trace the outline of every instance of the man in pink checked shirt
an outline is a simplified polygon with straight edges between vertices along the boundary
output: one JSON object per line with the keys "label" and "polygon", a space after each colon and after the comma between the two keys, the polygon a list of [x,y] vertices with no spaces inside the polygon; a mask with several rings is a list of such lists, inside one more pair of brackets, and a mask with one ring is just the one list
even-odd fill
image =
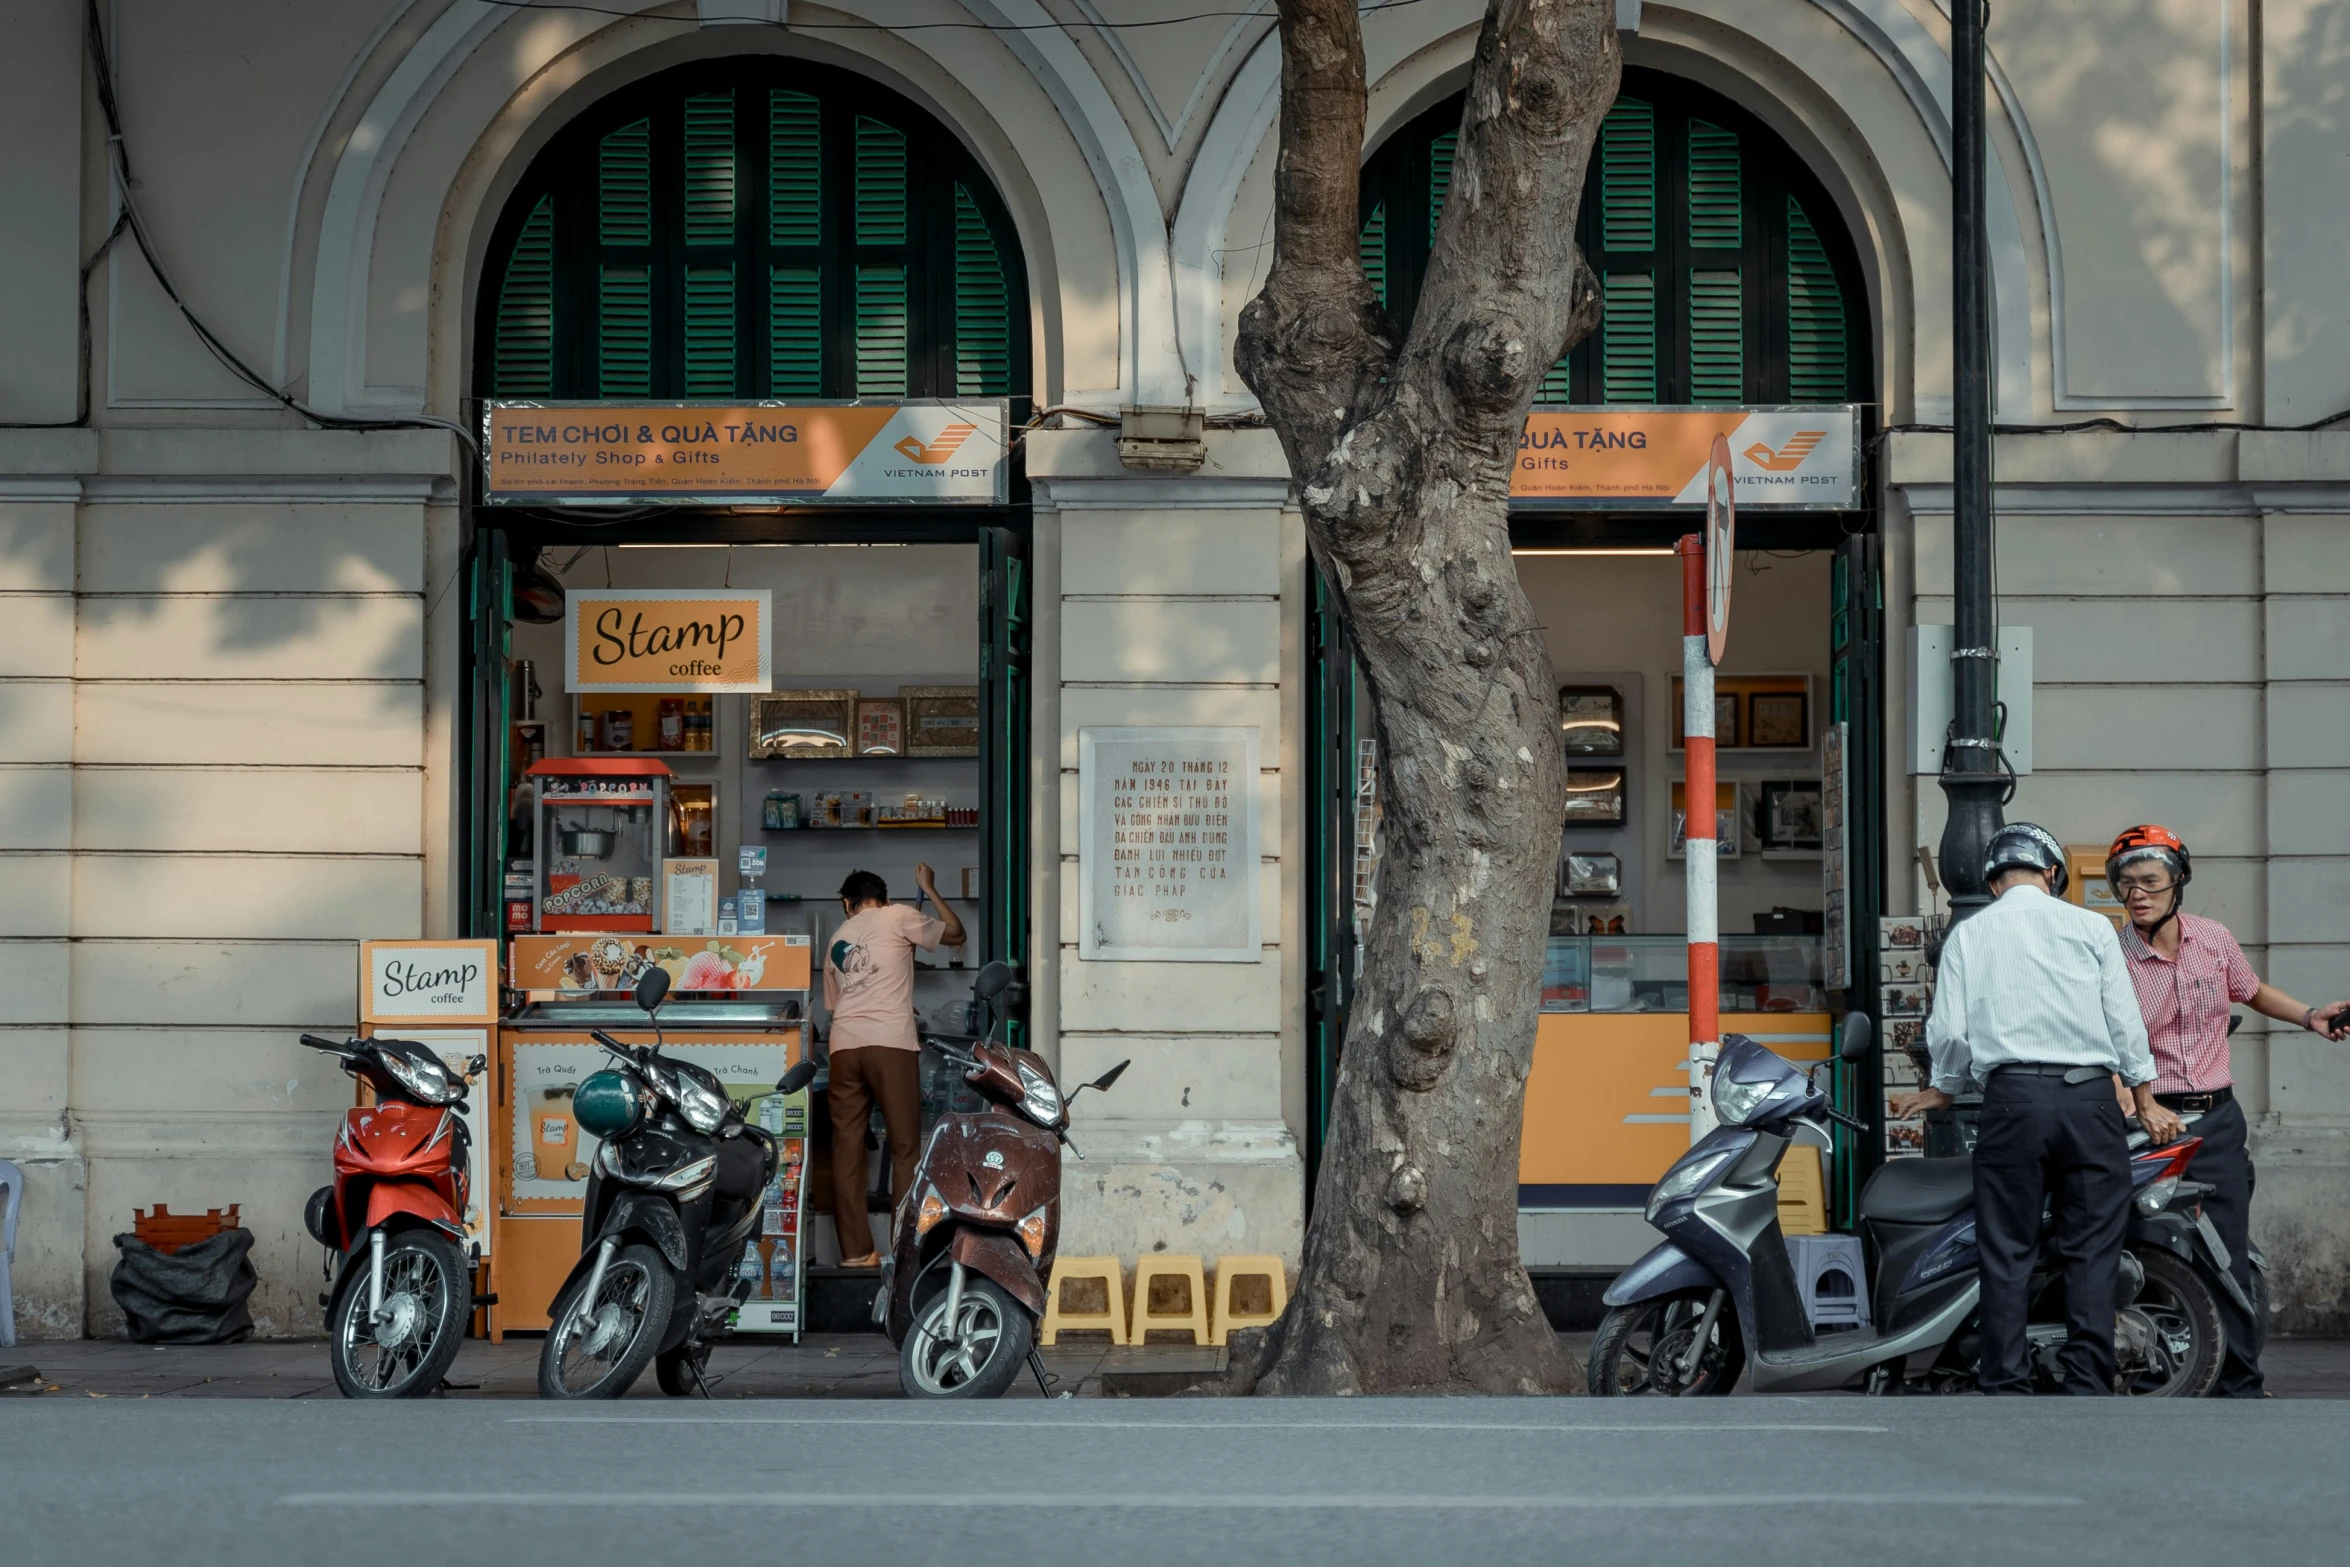
{"label": "man in pink checked shirt", "polygon": [[[2186,1177],[2212,1187],[2202,1206],[2226,1247],[2237,1284],[2250,1299],[2249,1212],[2252,1184],[2245,1116],[2233,1093],[2228,1028],[2232,1004],[2241,1002],[2270,1017],[2339,1041],[2350,1029],[2350,1000],[2308,1007],[2257,977],[2231,933],[2219,922],[2184,913],[2180,905],[2193,865],[2184,841],[2163,826],[2146,823],[2123,831],[2108,850],[2107,883],[2129,912],[2121,943],[2155,1063],[2154,1099],[2166,1114],[2144,1118],[2148,1133],[2158,1145],[2180,1134],[2176,1115],[2197,1114],[2192,1133],[2203,1139]],[[2213,1396],[2261,1397],[2260,1326],[2223,1294],[2219,1303],[2226,1334],[2226,1360]]]}

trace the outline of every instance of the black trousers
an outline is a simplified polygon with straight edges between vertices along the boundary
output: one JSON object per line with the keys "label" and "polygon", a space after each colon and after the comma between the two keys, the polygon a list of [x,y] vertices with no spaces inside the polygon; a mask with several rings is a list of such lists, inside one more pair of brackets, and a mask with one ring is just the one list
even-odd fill
{"label": "black trousers", "polygon": [[1972,1163],[1981,1287],[1981,1391],[1987,1394],[2030,1393],[2033,1383],[2026,1334],[2031,1275],[2041,1252],[2043,1202],[2053,1199],[2053,1251],[2063,1267],[2068,1337],[2060,1356],[2066,1393],[2109,1396],[2113,1390],[2116,1283],[2130,1196],[2126,1133],[2109,1078],[2102,1073],[2084,1083],[2011,1070],[1994,1073],[1985,1091]]}
{"label": "black trousers", "polygon": [[[2240,1103],[2232,1099],[2202,1115],[2187,1133],[2204,1139],[2186,1173],[2189,1180],[2208,1184],[2213,1189],[2203,1198],[2203,1210],[2229,1252],[2232,1272],[2239,1287],[2250,1297],[2249,1222],[2251,1175],[2247,1146],[2247,1124]],[[2226,1345],[2225,1361],[2213,1397],[2261,1397],[2264,1378],[2259,1366],[2257,1324],[2221,1290],[2218,1301]]]}

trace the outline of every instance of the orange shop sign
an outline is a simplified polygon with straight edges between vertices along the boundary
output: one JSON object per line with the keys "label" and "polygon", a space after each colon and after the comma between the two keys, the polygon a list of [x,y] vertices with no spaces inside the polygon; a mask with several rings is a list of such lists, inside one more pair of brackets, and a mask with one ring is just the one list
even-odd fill
{"label": "orange shop sign", "polygon": [[1001,504],[1007,499],[1007,401],[976,399],[970,401],[716,404],[494,401],[484,405],[482,447],[485,501],[506,505],[687,504]]}
{"label": "orange shop sign", "polygon": [[1717,434],[1728,440],[1735,507],[1745,510],[1845,510],[1859,504],[1859,405],[1756,407],[1625,407],[1539,409],[1528,416],[1512,478],[1511,500],[1520,507],[1703,509],[1707,502],[1707,461]]}
{"label": "orange shop sign", "polygon": [[770,590],[598,590],[567,590],[565,597],[565,690],[580,693],[766,692],[773,688],[769,660]]}

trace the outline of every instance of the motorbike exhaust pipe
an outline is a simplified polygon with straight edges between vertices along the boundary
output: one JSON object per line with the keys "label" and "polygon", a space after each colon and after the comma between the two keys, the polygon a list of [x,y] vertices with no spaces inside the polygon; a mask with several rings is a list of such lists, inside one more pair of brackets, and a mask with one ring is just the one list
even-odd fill
{"label": "motorbike exhaust pipe", "polygon": [[370,1234],[370,1274],[368,1286],[370,1322],[381,1322],[384,1315],[384,1272],[385,1236],[380,1229]]}

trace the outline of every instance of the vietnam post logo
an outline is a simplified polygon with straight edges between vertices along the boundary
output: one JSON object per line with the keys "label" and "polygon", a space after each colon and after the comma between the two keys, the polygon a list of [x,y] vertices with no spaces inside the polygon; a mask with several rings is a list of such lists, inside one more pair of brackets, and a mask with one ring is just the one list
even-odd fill
{"label": "vietnam post logo", "polygon": [[975,424],[959,423],[948,426],[941,431],[935,443],[926,446],[917,437],[909,436],[896,442],[893,449],[915,463],[926,465],[944,465],[977,429]]}
{"label": "vietnam post logo", "polygon": [[1787,472],[1797,469],[1826,436],[1825,431],[1799,431],[1777,452],[1766,444],[1758,443],[1746,449],[1741,455],[1757,466],[1772,472]]}

